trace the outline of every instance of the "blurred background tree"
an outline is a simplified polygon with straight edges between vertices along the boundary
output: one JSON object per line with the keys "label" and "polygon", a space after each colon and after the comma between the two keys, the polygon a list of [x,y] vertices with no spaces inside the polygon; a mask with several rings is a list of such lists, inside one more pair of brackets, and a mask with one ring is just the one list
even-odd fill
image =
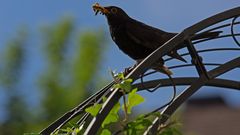
{"label": "blurred background tree", "polygon": [[17,135],[29,132],[37,132],[68,110],[75,106],[88,96],[97,85],[100,85],[96,81],[99,76],[98,69],[100,69],[102,57],[105,49],[105,38],[102,30],[88,30],[80,33],[74,26],[74,21],[71,17],[66,17],[55,24],[43,28],[41,32],[42,37],[38,37],[42,43],[42,49],[40,54],[43,55],[45,68],[40,76],[36,76],[35,78],[39,85],[35,86],[38,91],[37,92],[41,98],[34,100],[39,100],[39,105],[30,107],[31,103],[27,103],[27,98],[31,97],[33,91],[29,88],[27,95],[22,93],[22,89],[20,86],[21,80],[24,76],[23,69],[27,66],[25,61],[28,56],[27,47],[35,47],[27,45],[30,39],[27,37],[32,33],[28,33],[27,29],[23,28],[18,32],[16,37],[10,40],[1,54],[0,72],[1,90],[5,93],[7,101],[6,101],[4,110],[0,110],[5,112],[6,116],[0,123],[0,135]]}

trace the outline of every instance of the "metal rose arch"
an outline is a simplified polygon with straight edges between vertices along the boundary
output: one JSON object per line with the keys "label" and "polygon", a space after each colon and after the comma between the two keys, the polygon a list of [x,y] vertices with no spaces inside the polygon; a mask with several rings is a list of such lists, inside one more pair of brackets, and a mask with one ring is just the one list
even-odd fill
{"label": "metal rose arch", "polygon": [[[180,65],[173,65],[169,67],[175,73],[182,69],[187,68],[197,73],[195,76],[179,76],[177,77],[173,76],[173,80],[176,86],[186,85],[187,87],[168,104],[161,109],[162,118],[156,117],[151,126],[146,130],[144,134],[156,134],[158,128],[160,124],[164,124],[168,119],[177,109],[183,103],[203,86],[210,86],[226,88],[236,90],[240,90],[240,81],[232,78],[228,79],[222,77],[222,75],[230,72],[236,72],[240,73],[240,7],[236,7],[208,18],[197,23],[192,26],[187,28],[157,49],[126,75],[126,78],[130,78],[134,80],[133,86],[138,88],[138,90],[145,90],[153,92],[159,88],[173,85],[172,81],[168,78],[160,78],[152,80],[147,79],[149,75],[158,74],[150,69],[151,65],[161,57],[165,56],[168,53],[175,47],[183,48],[183,52],[181,55],[188,58],[188,64]],[[110,111],[123,95],[118,89],[113,89],[112,86],[116,83],[113,81],[71,110],[66,113],[40,132],[40,134],[50,134],[59,129],[75,117],[80,116],[80,118],[77,124],[82,125],[86,128],[84,135],[91,135],[96,134],[102,123]],[[223,31],[218,37],[205,39],[192,42],[191,37],[197,33],[209,32],[210,31]],[[97,116],[93,117],[89,114],[85,112],[85,109],[95,103],[102,103],[102,97],[108,97],[107,98]],[[212,55],[218,54],[222,56],[219,63],[211,62]],[[170,62],[173,60],[166,57],[165,62]],[[84,124],[87,120],[91,120],[89,124]],[[223,56],[226,61],[221,61]]]}

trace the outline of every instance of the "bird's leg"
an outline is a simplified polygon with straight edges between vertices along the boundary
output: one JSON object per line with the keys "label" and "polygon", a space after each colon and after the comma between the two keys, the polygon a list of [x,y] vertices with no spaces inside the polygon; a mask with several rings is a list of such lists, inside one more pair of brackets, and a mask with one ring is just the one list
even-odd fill
{"label": "bird's leg", "polygon": [[139,60],[136,60],[136,62],[133,66],[126,68],[125,67],[124,74],[125,75],[126,75],[130,73],[142,60],[143,59]]}
{"label": "bird's leg", "polygon": [[124,70],[124,74],[125,76],[131,72],[137,65],[138,64],[134,64],[133,66],[125,68]]}
{"label": "bird's leg", "polygon": [[124,76],[125,76],[131,72],[132,71],[132,67],[128,67],[124,69]]}

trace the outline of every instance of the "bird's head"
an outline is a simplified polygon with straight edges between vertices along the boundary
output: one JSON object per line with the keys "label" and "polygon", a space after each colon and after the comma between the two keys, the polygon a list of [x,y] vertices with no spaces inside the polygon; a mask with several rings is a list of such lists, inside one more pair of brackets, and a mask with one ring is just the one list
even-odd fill
{"label": "bird's head", "polygon": [[95,13],[96,16],[99,13],[106,16],[107,19],[110,25],[113,24],[119,24],[123,22],[124,21],[130,17],[120,8],[115,6],[109,6],[105,7],[101,6],[97,3],[92,6],[92,7]]}

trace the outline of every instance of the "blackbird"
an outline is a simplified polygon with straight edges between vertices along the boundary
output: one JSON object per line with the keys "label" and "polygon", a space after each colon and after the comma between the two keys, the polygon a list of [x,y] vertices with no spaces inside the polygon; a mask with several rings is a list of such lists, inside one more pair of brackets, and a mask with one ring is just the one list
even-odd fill
{"label": "blackbird", "polygon": [[[128,16],[126,12],[120,8],[115,6],[109,6],[105,7],[101,6],[97,3],[93,5],[93,9],[95,12],[95,16],[99,13],[104,14],[108,22],[109,27],[112,39],[117,45],[121,50],[137,62],[140,62],[155,50],[177,34],[178,33],[172,33],[161,30],[145,24],[134,19]],[[164,61],[161,57],[151,68],[157,70],[171,76],[172,72],[164,65]],[[192,39],[194,40],[208,38],[213,38],[219,35],[219,31],[215,32],[211,32],[194,35]],[[178,54],[177,50],[181,48],[181,47],[173,49],[170,53],[166,54],[173,58],[177,59],[181,61],[186,62],[186,60]]]}

